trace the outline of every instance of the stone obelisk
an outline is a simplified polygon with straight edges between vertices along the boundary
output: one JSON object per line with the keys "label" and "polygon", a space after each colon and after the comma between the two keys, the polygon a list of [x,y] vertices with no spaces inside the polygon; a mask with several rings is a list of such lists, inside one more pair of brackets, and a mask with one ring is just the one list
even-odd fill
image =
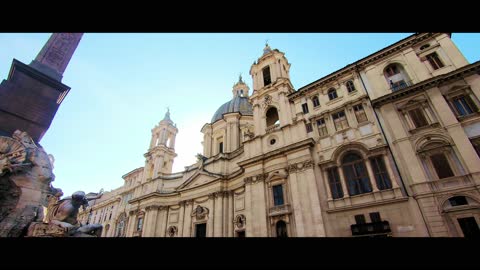
{"label": "stone obelisk", "polygon": [[26,132],[33,138],[35,142],[39,142],[49,127],[61,103],[70,90],[69,86],[65,85],[61,82],[63,74],[79,43],[83,33],[54,33],[47,42],[34,60],[28,65],[14,59],[7,80],[3,80],[0,86],[0,136],[11,136],[14,131],[18,129]]}

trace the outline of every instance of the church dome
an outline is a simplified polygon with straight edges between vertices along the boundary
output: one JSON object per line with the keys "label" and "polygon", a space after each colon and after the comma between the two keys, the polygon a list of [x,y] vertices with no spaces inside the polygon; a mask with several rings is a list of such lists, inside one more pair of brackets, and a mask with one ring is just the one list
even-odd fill
{"label": "church dome", "polygon": [[247,97],[238,96],[234,96],[234,98],[220,106],[213,116],[211,122],[212,123],[220,119],[222,119],[223,114],[227,113],[238,112],[242,114],[243,115],[253,115],[253,111],[252,106],[249,102]]}

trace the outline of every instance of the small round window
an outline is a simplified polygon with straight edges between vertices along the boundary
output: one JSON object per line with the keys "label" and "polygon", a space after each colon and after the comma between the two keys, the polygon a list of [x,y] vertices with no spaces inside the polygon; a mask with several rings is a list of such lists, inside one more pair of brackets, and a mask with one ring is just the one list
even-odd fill
{"label": "small round window", "polygon": [[271,139],[270,142],[271,145],[273,145],[277,142],[276,141],[275,139]]}

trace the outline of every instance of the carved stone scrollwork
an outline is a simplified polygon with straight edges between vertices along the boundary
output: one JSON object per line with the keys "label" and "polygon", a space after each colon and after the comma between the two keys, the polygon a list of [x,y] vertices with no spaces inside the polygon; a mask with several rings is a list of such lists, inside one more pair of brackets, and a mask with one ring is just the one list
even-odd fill
{"label": "carved stone scrollwork", "polygon": [[223,191],[217,191],[219,192],[214,192],[210,194],[209,193],[209,198],[216,198],[223,197],[225,192]]}
{"label": "carved stone scrollwork", "polygon": [[272,98],[271,96],[267,94],[266,96],[265,94],[264,100],[262,104],[262,107],[265,108],[269,106],[272,102]]}
{"label": "carved stone scrollwork", "polygon": [[161,206],[153,205],[149,206],[148,205],[145,209],[147,210],[145,211],[156,210],[157,210],[161,208]]}
{"label": "carved stone scrollwork", "polygon": [[259,174],[257,175],[244,178],[245,185],[246,184],[255,183],[260,181],[264,181],[268,177],[268,173],[263,173],[265,174]]}
{"label": "carved stone scrollwork", "polygon": [[178,230],[176,226],[170,226],[167,230],[168,236],[173,237],[176,235]]}
{"label": "carved stone scrollwork", "polygon": [[209,209],[205,207],[198,205],[194,210],[191,215],[192,217],[196,217],[197,220],[199,220],[203,219],[208,215],[209,211]]}
{"label": "carved stone scrollwork", "polygon": [[313,160],[307,160],[305,161],[293,164],[288,165],[286,169],[289,172],[287,173],[292,173],[302,171],[307,169],[313,167],[314,163]]}
{"label": "carved stone scrollwork", "polygon": [[246,223],[246,219],[244,215],[242,214],[235,216],[234,222],[235,226],[239,229],[241,229],[245,228]]}

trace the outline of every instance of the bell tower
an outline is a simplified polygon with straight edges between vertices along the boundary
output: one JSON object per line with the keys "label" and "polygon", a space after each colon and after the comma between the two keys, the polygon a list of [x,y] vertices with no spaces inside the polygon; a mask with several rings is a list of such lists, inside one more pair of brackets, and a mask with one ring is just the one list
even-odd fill
{"label": "bell tower", "polygon": [[243,76],[239,75],[239,79],[237,83],[235,83],[232,89],[233,97],[248,97],[249,95],[249,88],[242,79],[242,77]]}
{"label": "bell tower", "polygon": [[174,149],[175,145],[175,138],[178,130],[173,122],[170,118],[170,113],[168,109],[163,119],[152,129],[152,133],[150,145],[148,152],[144,155],[146,158],[145,170],[147,179],[151,179],[155,178],[160,174],[167,174],[172,173],[173,162],[175,157],[177,156]]}
{"label": "bell tower", "polygon": [[253,82],[253,92],[250,97],[250,101],[253,105],[254,122],[256,127],[256,132],[261,135],[274,131],[284,126],[292,123],[292,114],[287,96],[294,91],[290,79],[289,70],[291,65],[286,58],[284,53],[276,49],[271,49],[267,42],[264,47],[262,56],[255,61],[251,67],[250,72]]}

